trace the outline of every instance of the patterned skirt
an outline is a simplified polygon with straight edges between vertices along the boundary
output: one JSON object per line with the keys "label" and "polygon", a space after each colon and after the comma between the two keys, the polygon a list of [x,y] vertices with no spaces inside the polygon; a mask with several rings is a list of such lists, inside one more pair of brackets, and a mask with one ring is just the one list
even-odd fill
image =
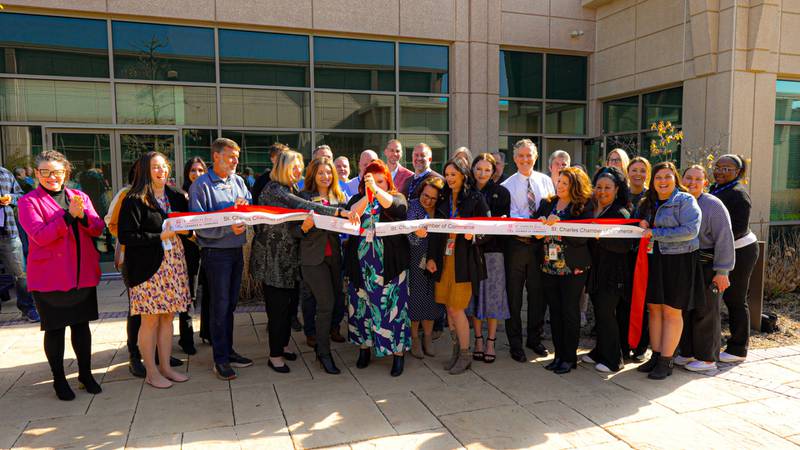
{"label": "patterned skirt", "polygon": [[505,320],[510,318],[507,293],[505,272],[504,257],[503,253],[499,252],[484,253],[488,278],[480,282],[479,292],[472,296],[470,304],[466,311],[466,314],[482,320],[489,319]]}
{"label": "patterned skirt", "polygon": [[148,280],[129,289],[130,305],[130,315],[151,314],[166,314],[186,311],[191,302],[191,296],[189,290],[187,270],[183,245],[180,239],[174,238],[172,242],[172,249],[164,251],[164,258],[157,272]]}

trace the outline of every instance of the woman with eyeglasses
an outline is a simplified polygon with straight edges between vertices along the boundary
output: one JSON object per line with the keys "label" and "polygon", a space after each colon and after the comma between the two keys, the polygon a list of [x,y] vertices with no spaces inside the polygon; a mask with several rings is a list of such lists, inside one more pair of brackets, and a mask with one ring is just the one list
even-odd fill
{"label": "woman with eyeglasses", "polygon": [[36,157],[36,170],[39,186],[18,200],[19,222],[29,236],[29,248],[27,271],[27,286],[32,295],[41,318],[41,329],[44,333],[44,349],[53,377],[53,387],[58,398],[65,401],[73,400],[75,395],[66,379],[63,362],[65,346],[65,328],[70,327],[71,341],[77,360],[80,386],[93,395],[103,391],[91,373],[91,336],[89,322],[98,319],[97,286],[100,280],[99,255],[93,241],[104,231],[104,223],[95,210],[90,199],[85,193],[65,187],[65,181],[70,177],[71,165],[64,155],[56,151],[46,149]]}
{"label": "woman with eyeglasses", "polygon": [[615,148],[608,153],[606,163],[606,167],[615,167],[622,171],[622,173],[627,175],[628,166],[629,166],[630,159],[628,155],[623,149],[619,148]]}
{"label": "woman with eyeglasses", "polygon": [[709,189],[709,193],[722,201],[729,213],[734,237],[735,257],[735,266],[729,275],[731,287],[724,292],[723,298],[728,310],[730,331],[731,335],[726,344],[726,349],[720,353],[720,362],[740,362],[746,360],[749,343],[750,317],[748,305],[748,296],[750,279],[759,255],[759,246],[756,235],[749,228],[751,205],[750,196],[744,186],[744,181],[748,168],[747,160],[741,156],[733,154],[727,154],[720,157],[714,165],[713,174],[715,182]]}

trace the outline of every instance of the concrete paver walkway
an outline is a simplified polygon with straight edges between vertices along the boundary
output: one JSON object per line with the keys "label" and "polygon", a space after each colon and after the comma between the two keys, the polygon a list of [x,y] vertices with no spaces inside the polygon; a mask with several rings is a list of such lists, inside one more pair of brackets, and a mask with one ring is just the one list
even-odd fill
{"label": "concrete paver walkway", "polygon": [[93,323],[93,369],[104,390],[95,397],[77,389],[77,367],[71,350],[67,344],[66,368],[78,398],[71,402],[59,402],[53,393],[50,372],[42,350],[42,335],[37,325],[25,324],[0,327],[0,448],[258,448],[281,449],[326,447],[364,449],[526,448],[530,447],[619,449],[626,448],[795,448],[800,446],[800,346],[753,352],[747,363],[724,367],[713,376],[694,374],[678,368],[665,382],[649,381],[630,364],[620,374],[602,375],[585,365],[561,377],[542,369],[550,358],[541,358],[522,365],[509,359],[506,345],[498,345],[498,358],[495,364],[475,363],[468,373],[453,377],[441,369],[447,353],[446,339],[437,340],[438,357],[419,360],[407,355],[405,372],[400,378],[389,377],[390,359],[379,360],[366,369],[355,369],[356,348],[347,344],[333,344],[334,358],[344,373],[334,377],[322,371],[300,333],[295,333],[292,345],[302,356],[290,364],[291,374],[277,374],[266,366],[266,316],[262,311],[236,314],[235,346],[238,352],[255,359],[255,366],[239,370],[240,377],[232,382],[219,381],[211,372],[211,348],[199,343],[197,356],[188,357],[176,350],[192,380],[167,390],[155,390],[128,374],[124,311],[128,304],[119,281],[100,285],[102,320]]}

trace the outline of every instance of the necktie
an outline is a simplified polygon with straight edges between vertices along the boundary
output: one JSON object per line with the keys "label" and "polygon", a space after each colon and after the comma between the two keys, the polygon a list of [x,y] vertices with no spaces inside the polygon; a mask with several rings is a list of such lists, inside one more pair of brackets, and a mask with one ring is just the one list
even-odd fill
{"label": "necktie", "polygon": [[530,213],[530,216],[532,219],[536,211],[536,198],[535,194],[532,189],[530,179],[526,179],[527,187],[527,200]]}

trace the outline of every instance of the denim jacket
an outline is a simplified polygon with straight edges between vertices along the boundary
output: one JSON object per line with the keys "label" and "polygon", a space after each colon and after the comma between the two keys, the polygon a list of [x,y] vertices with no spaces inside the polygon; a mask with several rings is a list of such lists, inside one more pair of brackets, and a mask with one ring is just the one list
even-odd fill
{"label": "denim jacket", "polygon": [[675,189],[668,200],[657,209],[654,222],[651,226],[654,240],[658,242],[659,250],[662,254],[678,254],[689,253],[699,249],[699,235],[702,214],[696,199],[690,194]]}

